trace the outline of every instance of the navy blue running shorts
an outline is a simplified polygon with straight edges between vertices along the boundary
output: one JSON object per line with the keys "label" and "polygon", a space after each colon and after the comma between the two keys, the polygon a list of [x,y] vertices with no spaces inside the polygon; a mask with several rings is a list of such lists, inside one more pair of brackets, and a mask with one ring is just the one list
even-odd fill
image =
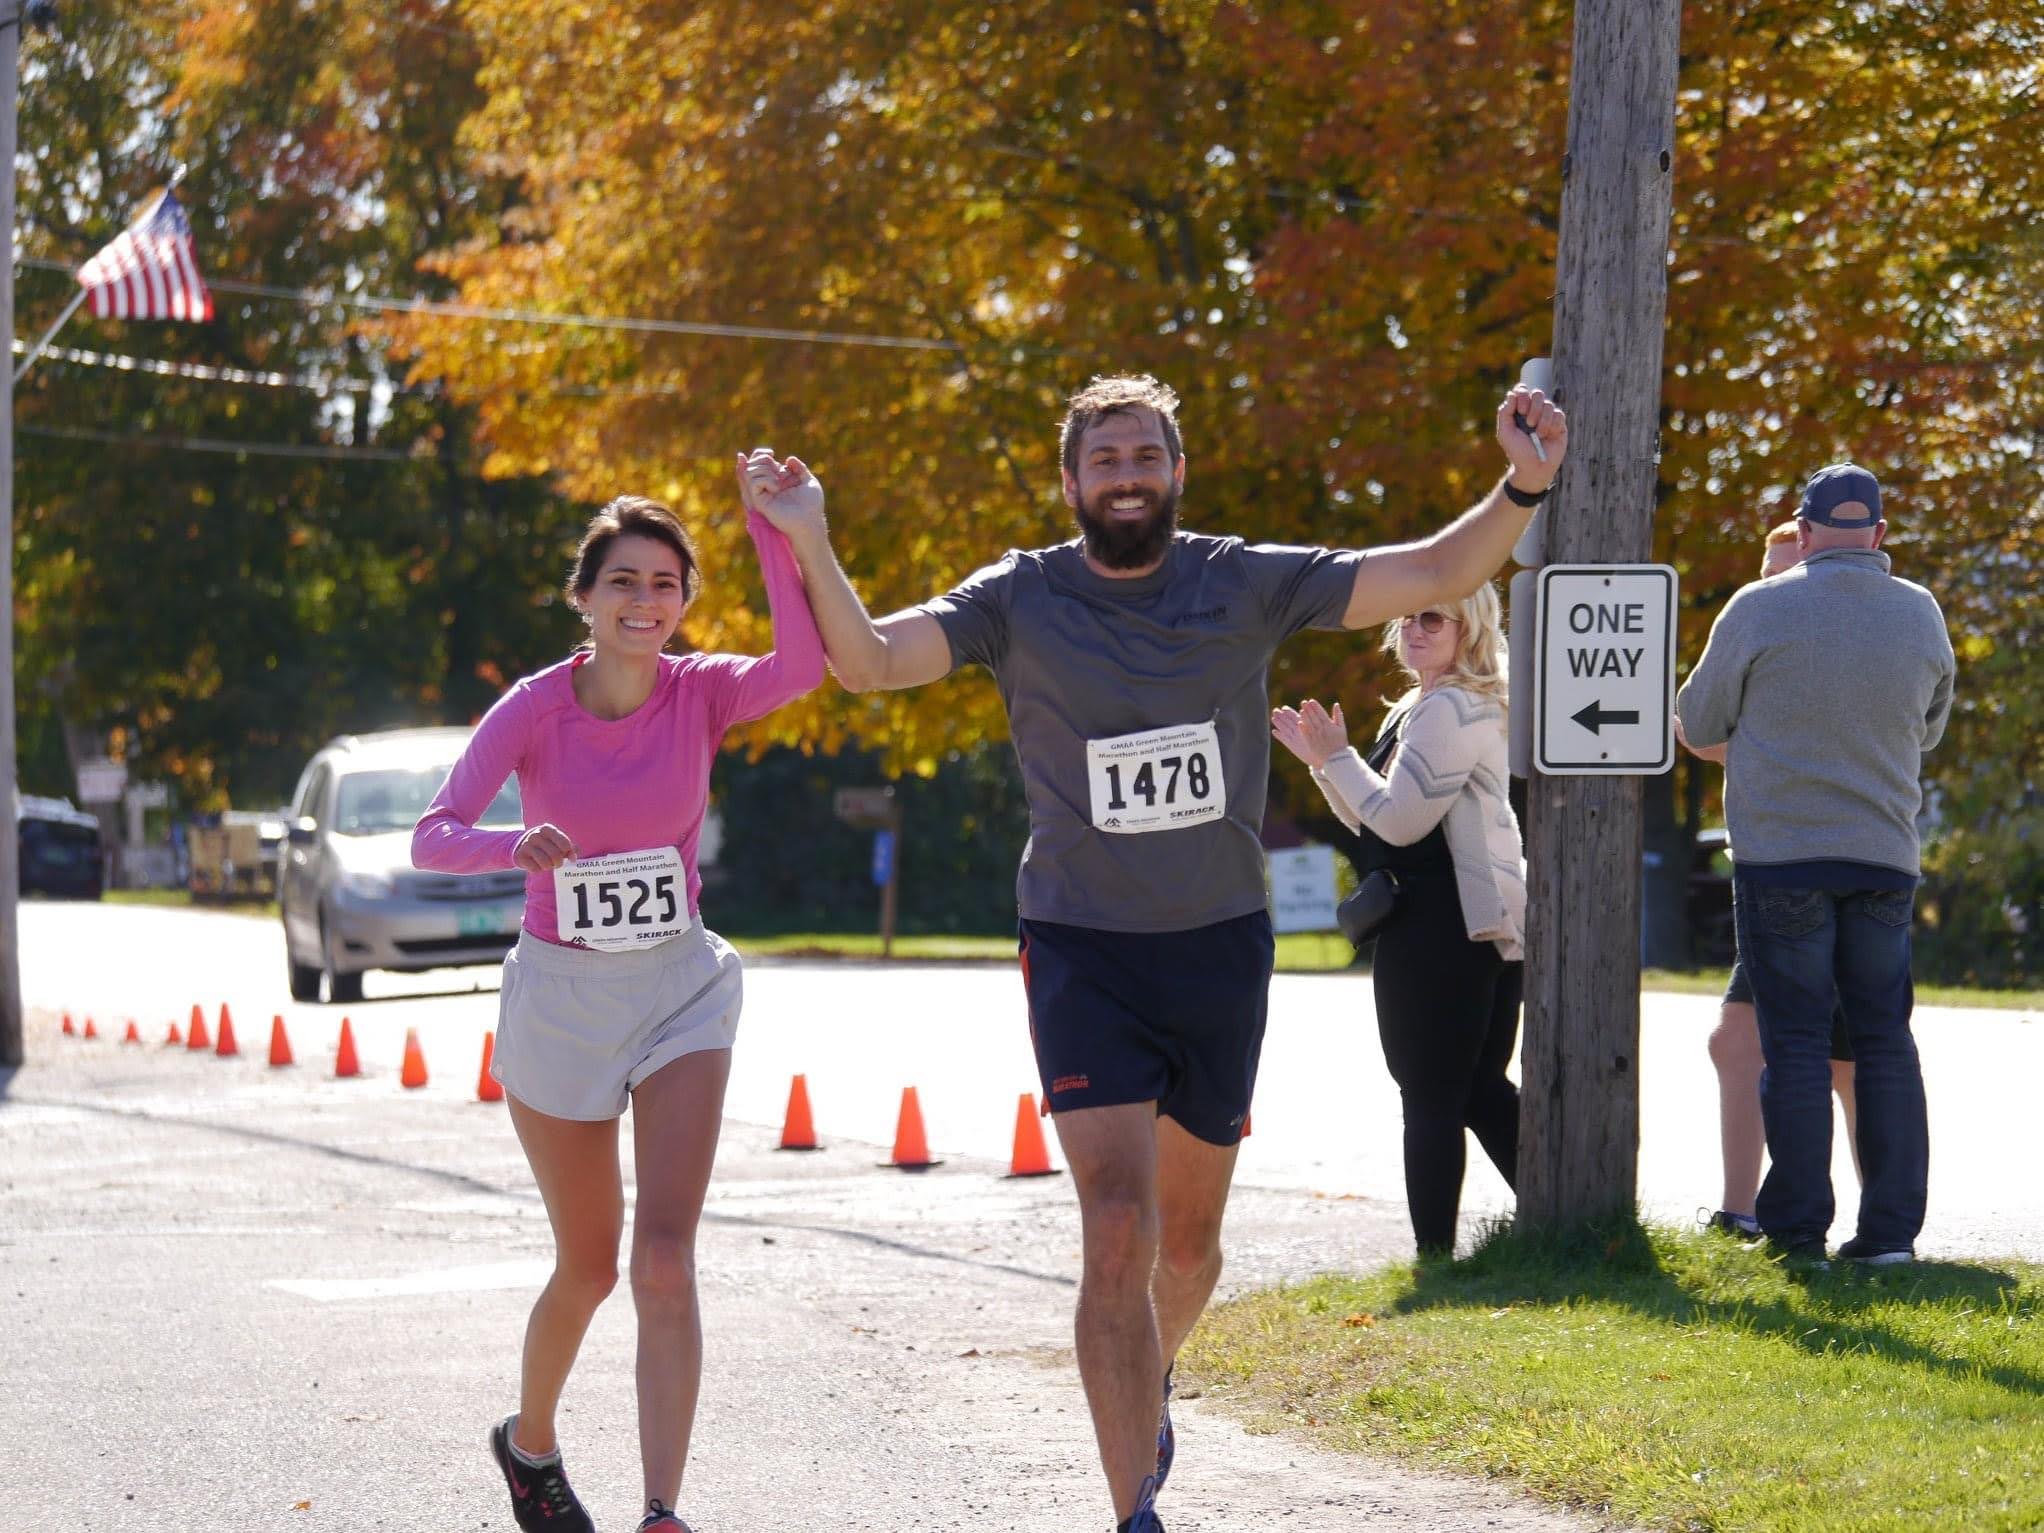
{"label": "navy blue running shorts", "polygon": [[[1832,1021],[1832,1038],[1829,1055],[1833,1060],[1851,1062],[1854,1058],[1842,1008],[1835,1003]],[[1723,1000],[1723,1004],[1744,1004],[1750,1006],[1755,1004],[1754,994],[1741,964],[1735,959]]]}
{"label": "navy blue running shorts", "polygon": [[1053,1112],[1150,1101],[1195,1137],[1221,1147],[1238,1144],[1251,1101],[1266,1021],[1275,942],[1268,912],[1259,911],[1197,929],[1159,933],[1114,932],[1025,919],[1020,921],[1020,954],[1033,1042],[1046,1103]]}

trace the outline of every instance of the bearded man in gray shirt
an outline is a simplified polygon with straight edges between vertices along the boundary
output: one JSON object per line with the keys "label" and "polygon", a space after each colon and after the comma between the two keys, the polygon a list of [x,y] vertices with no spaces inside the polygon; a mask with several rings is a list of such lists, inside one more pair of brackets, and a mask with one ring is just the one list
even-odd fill
{"label": "bearded man in gray shirt", "polygon": [[1834,989],[1856,1062],[1857,1144],[1863,1183],[1857,1233],[1838,1250],[1840,1258],[1874,1265],[1910,1261],[1927,1201],[1928,1130],[1920,1064],[1912,1035],[1911,925],[1920,865],[1921,758],[1941,739],[1952,701],[1955,660],[1942,614],[1930,591],[1890,575],[1878,482],[1854,464],[1834,464],[1810,478],[1797,513],[1800,566],[1740,590],[1718,616],[1703,655],[1678,695],[1675,710],[1691,748],[1727,743],[1725,805],[1734,857],[1734,913],[1739,956],[1753,990],[1764,1062],[1760,1101],[1771,1165],[1755,1202],[1761,1231],[1791,1257],[1819,1261],[1833,1216],[1829,1047]]}
{"label": "bearded man in gray shirt", "polygon": [[1176,1452],[1169,1410],[1169,1368],[1221,1271],[1220,1227],[1260,1052],[1273,950],[1260,839],[1269,764],[1267,669],[1279,643],[1305,628],[1365,628],[1469,594],[1499,569],[1559,469],[1568,444],[1563,413],[1534,389],[1514,388],[1496,416],[1510,471],[1474,510],[1428,540],[1364,553],[1265,545],[1180,531],[1176,518],[1187,472],[1172,391],[1147,376],[1097,378],[1069,402],[1062,432],[1063,489],[1081,536],[1052,548],[1011,552],[940,597],[874,623],[839,569],[828,543],[822,487],[801,463],[760,449],[737,464],[746,500],[789,535],[834,670],[851,691],[921,686],[971,662],[991,670],[1006,705],[1029,804],[1030,833],[1018,876],[1022,966],[1039,1072],[1081,1203],[1083,1266],[1076,1321],[1078,1361],[1120,1530],[1160,1533],[1155,1501]]}

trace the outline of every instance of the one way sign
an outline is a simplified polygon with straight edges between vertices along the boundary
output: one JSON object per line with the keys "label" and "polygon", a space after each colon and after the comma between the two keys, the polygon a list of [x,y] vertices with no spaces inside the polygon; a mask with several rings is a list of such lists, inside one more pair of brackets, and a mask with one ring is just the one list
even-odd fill
{"label": "one way sign", "polygon": [[1538,570],[1538,670],[1534,739],[1536,767],[1547,775],[1658,774],[1673,767],[1674,745],[1671,723],[1677,574],[1667,565],[1549,565]]}

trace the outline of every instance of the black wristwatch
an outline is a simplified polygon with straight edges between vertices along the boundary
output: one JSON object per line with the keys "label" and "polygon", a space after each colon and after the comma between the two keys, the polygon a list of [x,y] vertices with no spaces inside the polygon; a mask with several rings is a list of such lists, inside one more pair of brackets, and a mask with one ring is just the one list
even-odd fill
{"label": "black wristwatch", "polygon": [[1552,480],[1542,491],[1531,493],[1523,491],[1513,484],[1508,476],[1503,483],[1504,492],[1509,500],[1520,507],[1529,508],[1537,507],[1552,494],[1554,485]]}

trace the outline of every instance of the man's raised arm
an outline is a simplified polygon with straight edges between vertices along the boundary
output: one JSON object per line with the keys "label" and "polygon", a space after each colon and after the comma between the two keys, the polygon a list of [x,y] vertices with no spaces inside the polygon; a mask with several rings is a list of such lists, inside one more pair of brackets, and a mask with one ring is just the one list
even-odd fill
{"label": "man's raised arm", "polygon": [[852,692],[904,689],[941,679],[953,669],[950,643],[935,617],[913,608],[874,622],[841,568],[830,545],[821,482],[795,457],[779,463],[765,447],[738,457],[737,471],[744,500],[786,535],[803,576],[806,593],[831,666],[843,687]]}
{"label": "man's raised arm", "polygon": [[1568,449],[1565,413],[1540,391],[1520,384],[1506,396],[1496,415],[1496,436],[1509,462],[1509,471],[1484,500],[1445,529],[1419,542],[1374,550],[1359,563],[1343,624],[1350,629],[1369,627],[1469,595],[1502,567],[1531,517],[1533,508],[1514,503],[1505,492],[1508,483],[1524,495],[1544,494],[1558,472]]}

